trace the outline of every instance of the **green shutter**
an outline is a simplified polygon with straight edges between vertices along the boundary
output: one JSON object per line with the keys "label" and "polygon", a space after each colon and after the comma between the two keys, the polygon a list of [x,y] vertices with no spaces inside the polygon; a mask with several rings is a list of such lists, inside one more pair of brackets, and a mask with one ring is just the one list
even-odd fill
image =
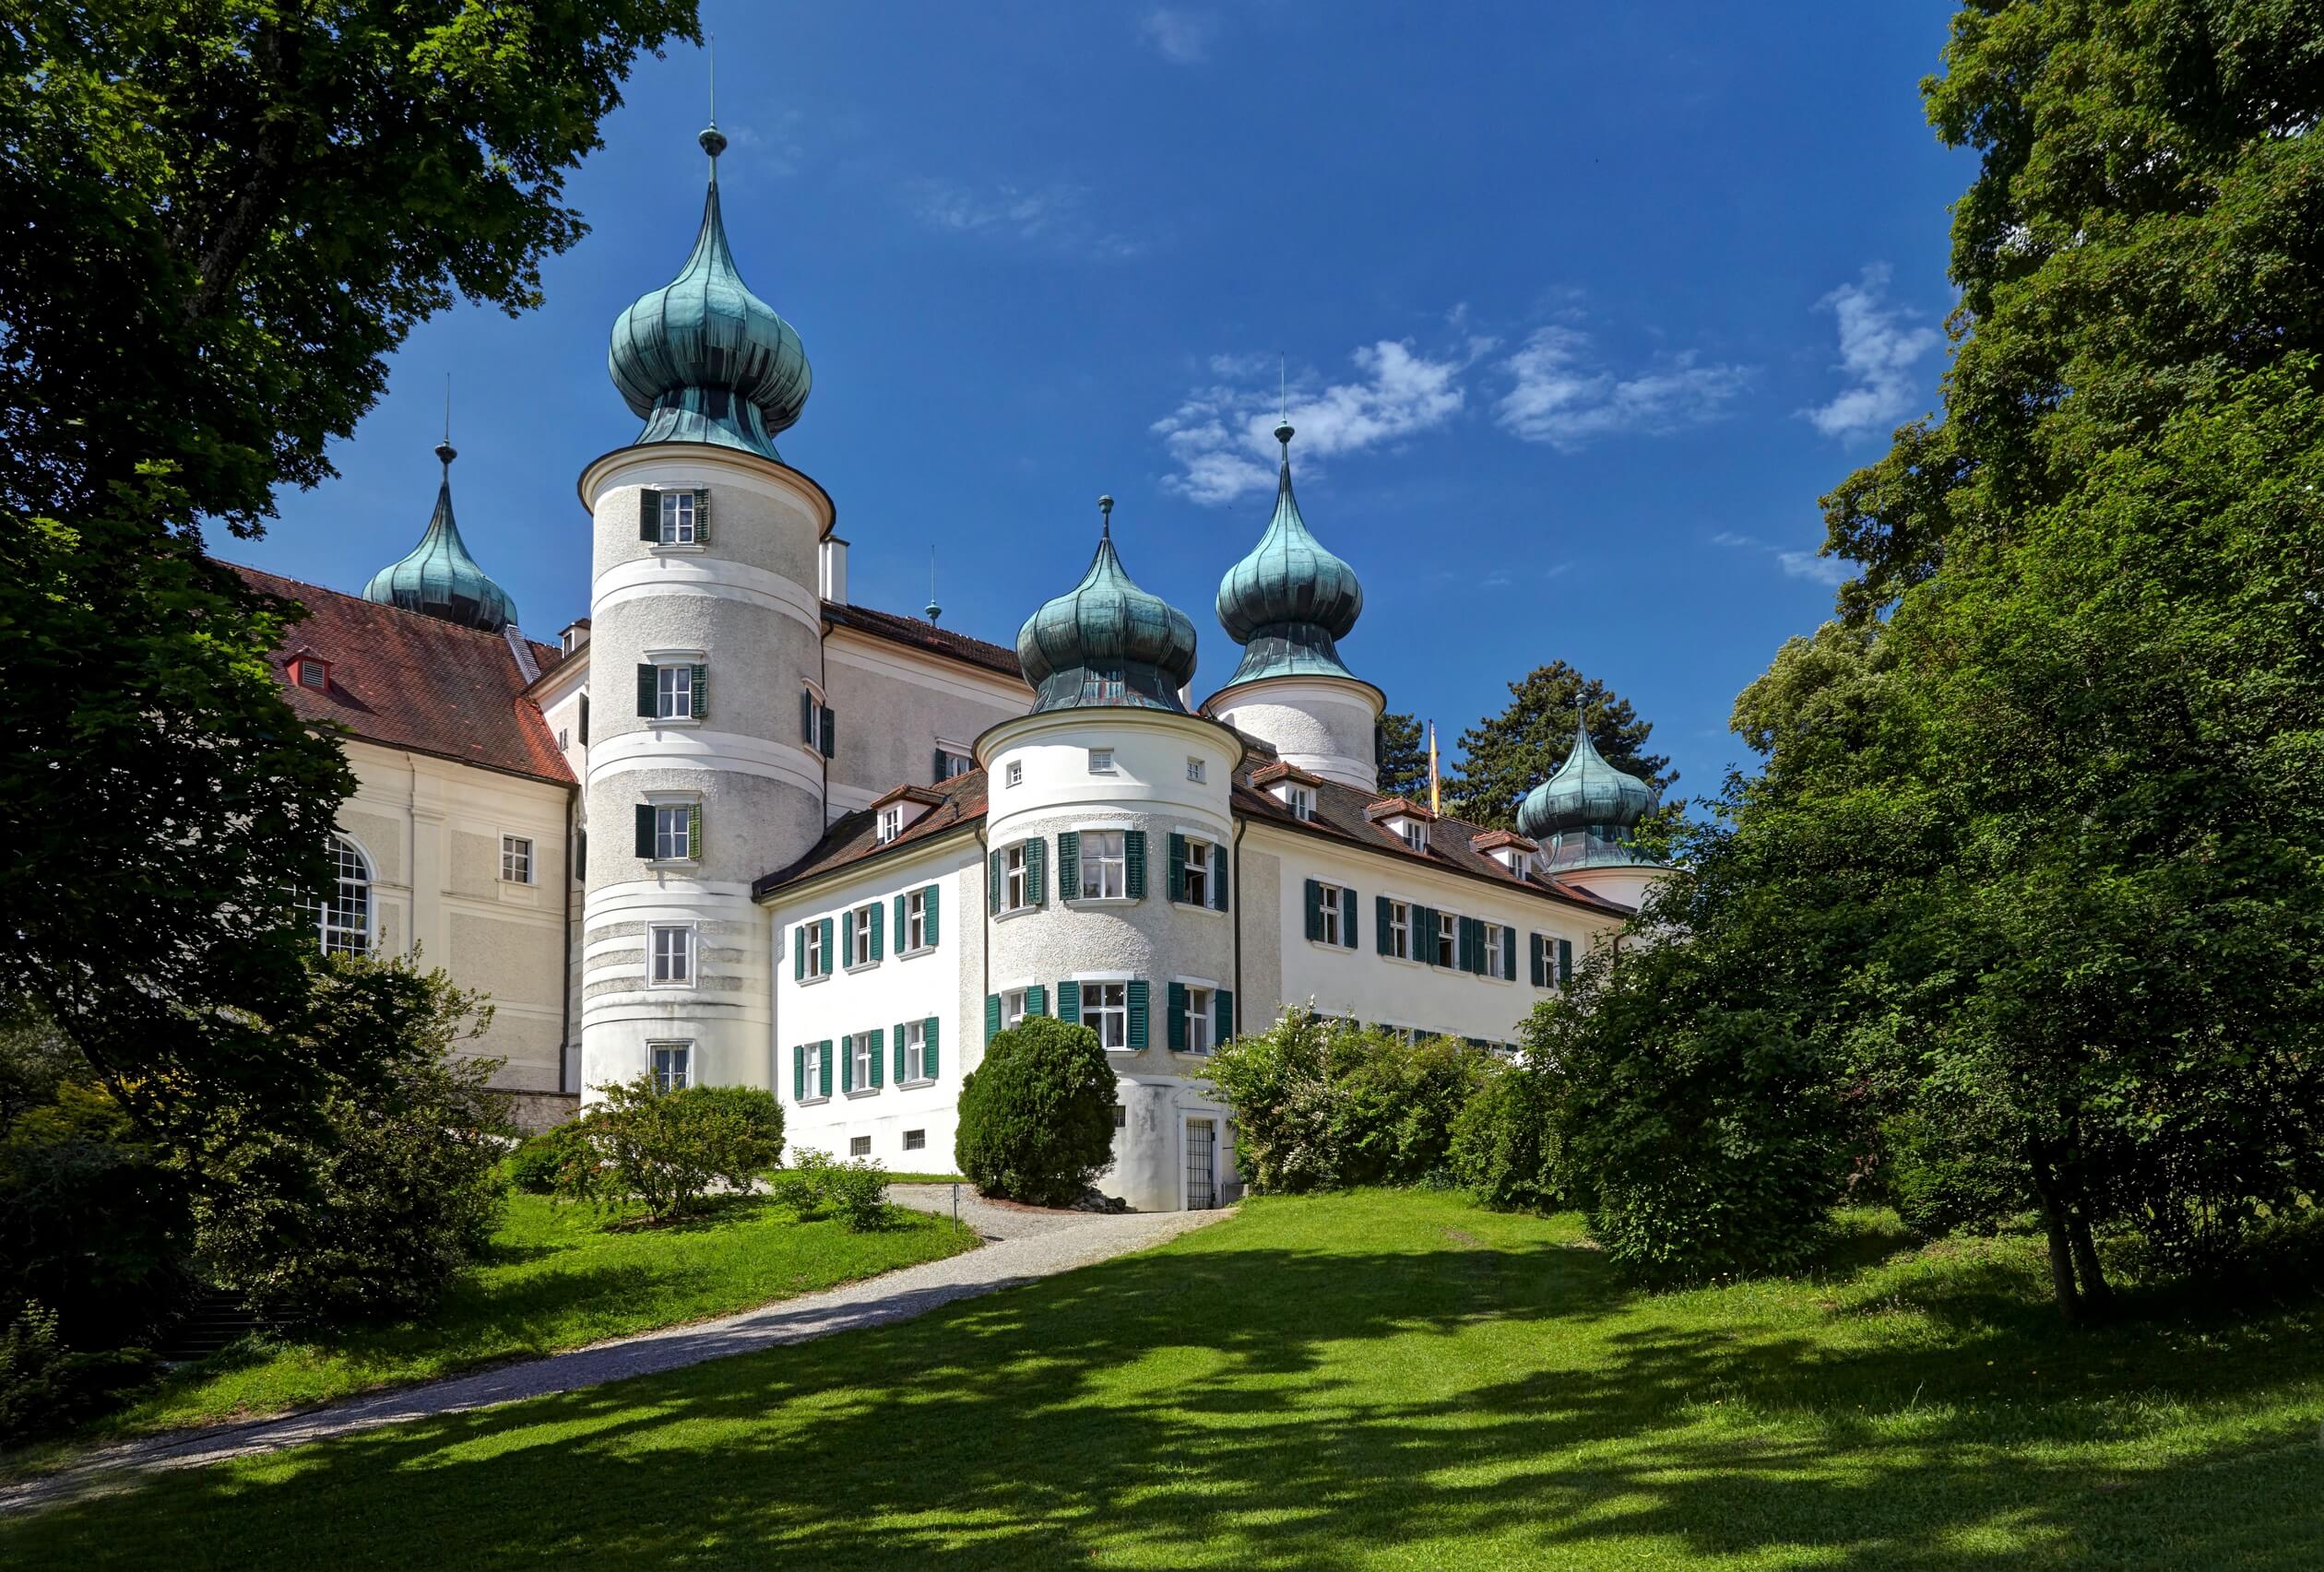
{"label": "green shutter", "polygon": [[1078,1024],[1080,1020],[1080,987],[1076,981],[1063,980],[1057,985],[1057,1019],[1067,1023]]}
{"label": "green shutter", "polygon": [[842,967],[852,965],[855,951],[855,936],[856,921],[853,908],[843,912],[840,920],[840,959]]}
{"label": "green shutter", "polygon": [[1219,1046],[1232,1040],[1235,1032],[1234,996],[1229,990],[1215,990],[1214,997],[1214,1046]]}
{"label": "green shutter", "polygon": [[1127,1046],[1133,1050],[1144,1050],[1148,1045],[1149,987],[1144,979],[1131,979],[1126,987],[1127,1017]]}
{"label": "green shutter", "polygon": [[906,1023],[898,1022],[895,1026],[892,1045],[893,1078],[895,1083],[900,1086],[907,1080],[907,1037]]}
{"label": "green shutter", "polygon": [[1179,833],[1173,832],[1168,835],[1168,898],[1172,902],[1183,901],[1185,893],[1185,875],[1188,849],[1186,838]]}
{"label": "green shutter", "polygon": [[694,490],[696,534],[696,543],[706,545],[709,543],[708,524],[708,490],[699,488]]}
{"label": "green shutter", "polygon": [[1572,943],[1569,940],[1560,938],[1558,941],[1558,986],[1561,988],[1571,986],[1572,973]]}
{"label": "green shutter", "polygon": [[933,1079],[938,1075],[939,1016],[926,1017],[923,1023],[924,1033],[922,1073],[924,1077]]}
{"label": "green shutter", "polygon": [[1387,896],[1382,895],[1375,897],[1375,938],[1377,953],[1384,956],[1392,953],[1392,904]]}
{"label": "green shutter", "polygon": [[691,703],[693,718],[699,720],[707,718],[706,696],[706,665],[694,665],[691,668]]}
{"label": "green shutter", "polygon": [[836,756],[836,719],[834,710],[826,704],[821,714],[821,727],[820,751],[826,759]]}
{"label": "green shutter", "polygon": [[1343,888],[1341,892],[1342,933],[1342,946],[1351,950],[1358,947],[1358,892],[1351,888]]}
{"label": "green shutter", "polygon": [[820,1063],[820,1094],[827,1099],[832,1093],[832,1070],[833,1041],[825,1038],[817,1045]]}
{"label": "green shutter", "polygon": [[1186,1031],[1187,990],[1182,983],[1172,981],[1166,986],[1166,1043],[1171,1051],[1184,1051],[1188,1046]]}
{"label": "green shutter", "polygon": [[660,493],[656,490],[648,488],[640,491],[640,540],[650,543],[659,543]]}
{"label": "green shutter", "polygon": [[1318,880],[1307,879],[1304,885],[1305,936],[1310,942],[1320,940],[1322,930],[1321,915],[1321,885]]}
{"label": "green shutter", "polygon": [[794,981],[802,981],[805,976],[805,949],[806,925],[802,923],[794,927]]}
{"label": "green shutter", "polygon": [[985,1041],[989,1045],[1001,1031],[1002,1011],[1002,1001],[999,994],[988,994],[985,1003]]}
{"label": "green shutter", "polygon": [[1130,900],[1143,900],[1146,893],[1146,834],[1144,831],[1133,829],[1124,833],[1125,869],[1125,893]]}
{"label": "green shutter", "polygon": [[641,663],[636,669],[637,693],[637,715],[642,718],[656,718],[658,711],[658,668],[653,665]]}
{"label": "green shutter", "polygon": [[699,861],[703,856],[703,813],[700,804],[694,804],[688,808],[688,829],[687,857]]}
{"label": "green shutter", "polygon": [[1036,908],[1047,904],[1047,847],[1044,839],[1037,837],[1026,843],[1026,878],[1028,904]]}
{"label": "green shutter", "polygon": [[940,786],[946,777],[945,769],[947,762],[947,755],[944,750],[940,747],[933,750],[931,772],[931,782]]}
{"label": "green shutter", "polygon": [[806,1049],[804,1045],[795,1045],[793,1056],[794,1078],[794,1102],[803,1102],[806,1097]]}
{"label": "green shutter", "polygon": [[853,1078],[855,1058],[853,1038],[849,1036],[840,1041],[840,1088],[843,1093],[854,1091]]}
{"label": "green shutter", "polygon": [[1026,991],[1026,1004],[1025,1012],[1027,1017],[1045,1016],[1049,1013],[1049,999],[1047,988],[1041,984],[1029,985]]}
{"label": "green shutter", "polygon": [[877,963],[884,959],[884,909],[882,904],[875,902],[870,905],[871,920],[870,952],[872,963]]}
{"label": "green shutter", "polygon": [[1438,959],[1436,914],[1432,908],[1413,904],[1406,906],[1413,958],[1433,966]]}
{"label": "green shutter", "polygon": [[1004,876],[1003,871],[1002,853],[997,851],[988,854],[988,915],[997,915],[1000,910]]}
{"label": "green shutter", "polygon": [[655,851],[655,811],[651,804],[640,804],[635,808],[636,854],[640,858],[652,860]]}
{"label": "green shutter", "polygon": [[935,883],[924,888],[923,942],[931,947],[939,943],[939,901],[940,886]]}
{"label": "green shutter", "polygon": [[1214,843],[1211,859],[1212,882],[1215,892],[1213,904],[1215,909],[1224,913],[1229,909],[1229,902],[1227,864],[1229,859],[1227,846],[1222,843]]}
{"label": "green shutter", "polygon": [[1062,831],[1057,835],[1059,896],[1061,901],[1072,901],[1080,895],[1078,831]]}
{"label": "green shutter", "polygon": [[894,900],[897,951],[900,955],[906,952],[908,945],[909,929],[908,923],[908,894],[899,893]]}
{"label": "green shutter", "polygon": [[817,975],[828,975],[835,970],[836,955],[834,940],[834,926],[831,918],[820,919],[819,928],[823,963],[821,972]]}
{"label": "green shutter", "polygon": [[1531,986],[1539,988],[1546,987],[1546,968],[1543,936],[1537,932],[1529,934],[1529,963]]}
{"label": "green shutter", "polygon": [[883,1060],[886,1046],[885,1028],[875,1028],[872,1033],[872,1051],[869,1057],[872,1089],[876,1090],[883,1084]]}
{"label": "green shutter", "polygon": [[802,687],[800,696],[802,727],[801,741],[812,749],[819,742],[813,694],[808,690]]}
{"label": "green shutter", "polygon": [[1515,976],[1514,939],[1514,929],[1504,926],[1502,931],[1501,955],[1502,959],[1502,980],[1513,981]]}

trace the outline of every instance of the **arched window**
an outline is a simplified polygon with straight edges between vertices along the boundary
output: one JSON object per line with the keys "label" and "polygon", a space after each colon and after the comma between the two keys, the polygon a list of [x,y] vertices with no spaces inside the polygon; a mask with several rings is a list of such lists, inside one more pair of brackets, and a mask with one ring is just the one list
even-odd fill
{"label": "arched window", "polygon": [[371,869],[367,858],[352,842],[341,835],[332,834],[327,848],[336,873],[326,896],[302,900],[299,909],[315,926],[319,941],[325,953],[366,953],[371,946],[370,904]]}

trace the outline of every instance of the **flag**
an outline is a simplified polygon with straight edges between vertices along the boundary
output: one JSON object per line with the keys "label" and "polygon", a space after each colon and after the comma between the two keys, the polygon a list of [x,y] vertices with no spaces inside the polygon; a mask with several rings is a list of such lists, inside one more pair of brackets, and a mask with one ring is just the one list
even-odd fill
{"label": "flag", "polygon": [[1429,776],[1430,801],[1429,807],[1432,814],[1441,814],[1441,799],[1437,745],[1433,721],[1429,722]]}

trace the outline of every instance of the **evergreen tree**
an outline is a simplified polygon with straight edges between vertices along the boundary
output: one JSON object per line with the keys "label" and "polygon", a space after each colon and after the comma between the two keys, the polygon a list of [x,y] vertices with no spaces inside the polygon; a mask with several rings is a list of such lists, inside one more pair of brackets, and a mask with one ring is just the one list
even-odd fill
{"label": "evergreen tree", "polygon": [[1667,757],[1644,752],[1653,724],[1639,718],[1629,701],[1560,660],[1535,669],[1521,680],[1508,685],[1513,700],[1501,713],[1485,718],[1459,737],[1461,758],[1457,776],[1447,771],[1442,784],[1445,812],[1490,828],[1516,829],[1516,806],[1524,794],[1557,772],[1572,750],[1577,703],[1583,708],[1593,742],[1609,763],[1662,789],[1677,780]]}
{"label": "evergreen tree", "polygon": [[1381,715],[1379,724],[1378,769],[1379,787],[1382,797],[1401,796],[1425,804],[1428,797],[1429,764],[1424,730],[1420,721],[1409,714],[1391,713]]}

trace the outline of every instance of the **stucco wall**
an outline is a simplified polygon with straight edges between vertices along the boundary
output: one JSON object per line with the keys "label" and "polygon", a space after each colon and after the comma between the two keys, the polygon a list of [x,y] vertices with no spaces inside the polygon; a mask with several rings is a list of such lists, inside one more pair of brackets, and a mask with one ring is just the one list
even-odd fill
{"label": "stucco wall", "polygon": [[939,657],[916,656],[889,643],[844,628],[830,631],[824,646],[824,682],[836,714],[836,749],[828,774],[834,807],[858,809],[898,785],[932,783],[935,751],[939,740],[966,749],[986,729],[1028,709],[1032,693],[1023,683],[989,676]]}
{"label": "stucco wall", "polygon": [[1379,691],[1358,682],[1314,678],[1274,678],[1244,684],[1212,696],[1205,708],[1240,731],[1270,743],[1283,761],[1333,780],[1367,791],[1378,789],[1374,727],[1381,711]]}

